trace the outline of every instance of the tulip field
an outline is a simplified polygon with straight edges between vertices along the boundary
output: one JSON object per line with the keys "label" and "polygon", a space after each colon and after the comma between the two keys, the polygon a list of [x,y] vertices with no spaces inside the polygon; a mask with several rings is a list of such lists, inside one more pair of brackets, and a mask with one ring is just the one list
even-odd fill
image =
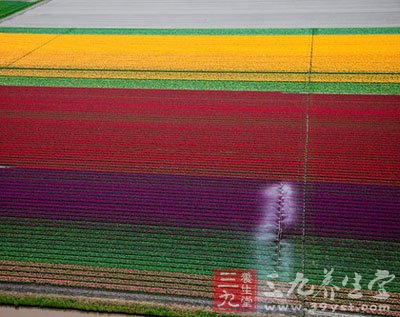
{"label": "tulip field", "polygon": [[[0,26],[0,303],[5,305],[50,307],[105,312],[117,312],[164,316],[216,316],[213,289],[214,270],[257,270],[257,315],[267,314],[269,304],[291,304],[287,312],[295,314],[326,305],[337,312],[400,317],[400,28],[202,29],[32,28]],[[286,296],[271,296],[272,285]],[[308,279],[297,288],[294,281],[301,277]]]}

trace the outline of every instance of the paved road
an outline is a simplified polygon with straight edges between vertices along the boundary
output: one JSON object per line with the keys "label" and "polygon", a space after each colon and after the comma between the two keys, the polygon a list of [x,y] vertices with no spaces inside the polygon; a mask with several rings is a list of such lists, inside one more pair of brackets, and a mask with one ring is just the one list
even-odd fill
{"label": "paved road", "polygon": [[2,26],[39,27],[75,27],[116,28],[265,28],[340,27],[395,26],[400,26],[400,0],[394,0],[278,0],[133,0],[50,0],[1,23]]}

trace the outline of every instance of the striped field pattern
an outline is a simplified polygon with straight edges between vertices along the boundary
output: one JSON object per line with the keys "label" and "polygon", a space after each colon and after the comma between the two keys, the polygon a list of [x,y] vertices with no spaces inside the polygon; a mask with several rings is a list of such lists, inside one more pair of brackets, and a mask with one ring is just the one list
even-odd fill
{"label": "striped field pattern", "polygon": [[[212,315],[212,273],[219,269],[257,269],[259,281],[259,314],[266,314],[264,304],[282,303],[281,299],[264,297],[273,272],[275,287],[288,291],[299,272],[309,280],[305,288],[313,287],[317,290],[312,296],[295,292],[285,301],[305,309],[320,303],[337,304],[336,311],[349,312],[345,305],[354,305],[360,314],[400,316],[400,97],[400,29],[186,30],[46,29],[0,28],[0,303],[172,316]],[[358,274],[362,296],[350,298]],[[325,286],[327,271],[332,269],[333,280]],[[373,283],[379,273],[387,276]],[[385,304],[389,310],[373,309]]]}

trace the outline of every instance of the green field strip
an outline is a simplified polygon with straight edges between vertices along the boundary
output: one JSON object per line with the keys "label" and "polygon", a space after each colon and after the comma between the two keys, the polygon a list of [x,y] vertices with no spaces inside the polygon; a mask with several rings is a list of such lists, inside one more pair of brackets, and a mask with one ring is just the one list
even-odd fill
{"label": "green field strip", "polygon": [[[349,266],[353,262],[364,261],[364,266],[370,273],[370,267],[376,266],[376,261],[366,261],[365,257],[358,258],[353,256],[350,260],[349,263],[344,266],[338,265],[337,261],[345,260],[349,260],[348,256],[349,253],[343,256],[334,256],[334,254],[320,254],[316,252],[307,256],[307,261],[320,260],[321,256],[325,257],[327,260],[323,263],[339,267],[343,267],[344,269]],[[297,259],[301,256],[298,252],[294,252],[291,256],[295,259]],[[274,248],[269,248],[271,249],[265,251],[273,253],[275,251]],[[110,254],[108,258],[115,258],[118,257]],[[392,265],[386,265],[386,268],[392,269]],[[237,261],[230,261],[231,266]],[[359,269],[363,270],[363,266]],[[64,251],[62,250],[59,252],[61,253]],[[142,257],[145,259],[147,257]],[[394,265],[395,269],[397,267]],[[40,247],[38,250],[40,251]],[[329,259],[333,258],[333,260]],[[252,262],[254,263],[254,259]]]}
{"label": "green field strip", "polygon": [[[88,229],[96,231],[107,232],[123,237],[127,235],[131,235],[132,231],[138,232],[163,234],[168,236],[185,235],[189,235],[197,237],[202,240],[211,237],[219,239],[221,242],[225,241],[229,241],[236,238],[242,240],[253,240],[253,232],[243,231],[237,231],[221,230],[206,228],[164,226],[134,225],[119,223],[107,223],[84,221],[48,219],[28,218],[1,217],[1,222],[0,226],[5,224],[13,226],[30,226],[34,231],[36,227],[47,226],[55,228],[62,227],[58,230],[66,230],[70,232],[77,232],[80,234]],[[3,228],[7,228],[7,226],[3,226]]]}
{"label": "green field strip", "polygon": [[[59,255],[65,259],[66,255],[70,256],[74,256],[74,252],[79,252],[81,259],[84,254],[86,258],[98,258],[97,262],[105,261],[109,262],[115,259],[115,262],[128,259],[132,263],[136,265],[152,265],[155,270],[174,268],[176,267],[190,269],[189,273],[200,273],[199,270],[205,270],[208,275],[213,268],[244,267],[250,268],[253,249],[246,243],[244,244],[237,240],[235,240],[236,249],[229,250],[225,247],[226,243],[221,243],[219,252],[212,252],[205,246],[198,248],[194,254],[194,246],[182,246],[180,242],[185,240],[185,237],[174,237],[172,241],[168,244],[166,248],[155,240],[152,248],[150,244],[151,254],[139,255],[134,251],[141,247],[134,243],[126,247],[122,255],[117,253],[115,248],[121,247],[121,241],[115,239],[115,243],[103,252],[93,252],[91,248],[78,248],[66,251],[66,235],[61,233],[57,237],[49,230],[43,229],[42,234],[49,236],[53,234],[55,240],[45,256],[49,257],[50,250],[53,255]],[[31,253],[26,255],[31,256],[35,253],[41,252],[42,248],[50,244],[45,242],[38,246],[34,236],[23,236],[15,242],[19,232],[15,230],[9,232],[10,243],[6,242],[1,247],[3,252],[14,252],[16,249],[22,252],[15,252],[17,255],[24,251]],[[165,254],[160,264],[154,265],[154,257],[160,257]],[[72,245],[79,245],[80,241],[75,237],[71,239],[67,237],[70,241]],[[172,238],[160,235],[158,241],[165,241]],[[201,261],[201,256],[196,255],[204,253],[209,255]],[[29,227],[20,228],[23,233],[30,229]],[[94,247],[99,244],[95,241],[91,240]],[[148,235],[142,239],[147,240]],[[193,256],[189,256],[186,254],[193,254]],[[270,249],[273,253],[274,248]],[[146,269],[152,269],[147,266]],[[97,248],[96,251],[102,248]]]}
{"label": "green field strip", "polygon": [[[248,251],[244,252],[240,251],[250,248],[256,244],[255,237],[247,242],[240,239],[234,239],[235,243],[227,245],[226,243],[232,241],[232,237],[228,240],[222,240],[218,238],[196,237],[189,235],[169,235],[169,232],[164,233],[152,232],[142,232],[139,230],[132,230],[123,235],[118,231],[110,231],[113,241],[104,235],[104,230],[83,229],[58,227],[51,229],[48,227],[31,227],[27,226],[17,231],[13,228],[3,224],[0,227],[0,231],[3,235],[4,241],[7,241],[9,236],[11,241],[17,240],[22,241],[28,238],[40,241],[57,241],[61,238],[68,237],[72,244],[80,243],[82,245],[96,245],[100,244],[104,246],[108,245],[121,250],[123,246],[130,248],[133,244],[143,250],[152,248],[154,244],[167,248],[179,244],[183,253],[194,251],[199,254],[217,254],[224,250],[236,254],[236,257],[248,257]],[[368,244],[370,249],[380,250],[384,247],[394,253],[388,257],[395,259],[400,258],[400,252],[397,244],[390,245],[386,242],[375,242],[372,247],[370,241],[354,240],[350,240],[345,243],[338,241],[334,243],[344,249],[363,246]],[[321,254],[330,253],[329,249],[321,248],[317,244],[314,248]],[[296,237],[288,237],[289,240]],[[271,243],[271,249],[275,244]],[[68,245],[68,241],[64,242]],[[262,246],[267,248],[267,245]],[[232,256],[229,253],[228,257]]]}
{"label": "green field strip", "polygon": [[[148,251],[143,250],[136,246],[129,253],[125,250],[117,250],[114,248],[101,247],[97,246],[93,248],[81,246],[79,241],[75,242],[76,247],[71,247],[67,245],[59,245],[46,248],[47,243],[35,241],[27,246],[18,241],[11,242],[5,241],[0,247],[1,252],[13,252],[14,249],[16,253],[28,254],[30,249],[30,253],[44,253],[58,255],[72,256],[79,254],[83,257],[97,258],[107,260],[109,259],[114,260],[123,259],[127,261],[132,261],[132,263],[141,262],[150,262],[156,258],[162,259],[162,266],[166,263],[172,263],[172,267],[181,267],[186,264],[190,264],[194,266],[203,268],[210,266],[217,268],[222,265],[225,268],[229,266],[238,267],[248,267],[251,263],[251,253],[247,258],[235,256],[230,257],[224,256],[213,256],[212,254],[198,255],[192,254],[188,255],[174,250],[166,250],[156,245]],[[192,275],[196,272],[190,272]],[[175,245],[175,249],[179,247]]]}
{"label": "green field strip", "polygon": [[[243,244],[235,250],[225,250],[224,245],[220,246],[223,256],[200,258],[202,257],[189,258],[185,255],[192,250],[190,246],[182,252],[175,252],[182,239],[175,239],[169,245],[175,247],[171,253],[165,252],[165,247],[161,245],[149,246],[154,252],[137,254],[138,245],[133,242],[130,247],[128,243],[125,249],[118,249],[117,245],[123,245],[119,239],[108,247],[98,247],[93,250],[90,246],[97,246],[99,242],[95,240],[85,248],[80,247],[82,241],[74,237],[67,237],[67,242],[64,234],[52,235],[55,239],[52,244],[33,235],[18,235],[18,231],[12,230],[7,234],[11,238],[4,239],[5,243],[1,247],[1,257],[10,260],[38,260],[44,262],[57,259],[62,263],[67,263],[72,259],[75,264],[100,265],[127,264],[130,268],[162,270],[183,270],[191,269],[190,273],[196,273],[209,274],[213,268],[226,268],[230,267],[255,268],[265,271],[270,269],[266,267],[260,267],[266,263],[258,263],[255,258],[262,249],[261,259],[266,253],[269,260],[274,259],[275,255],[274,243],[269,249],[266,245],[254,243]],[[323,240],[316,238],[306,245],[306,261],[311,263],[314,259],[320,265],[307,268],[307,272],[315,276],[315,280],[319,281],[324,267],[331,266],[349,275],[358,272],[366,273],[370,276],[375,273],[376,265],[376,259],[385,258],[379,263],[387,269],[397,269],[391,265],[398,252],[393,255],[390,250],[384,252],[377,247],[366,256],[364,249],[365,243],[361,244],[362,248],[354,249],[350,248],[344,251],[341,245],[330,247],[333,243],[328,239]],[[299,238],[291,240],[294,252],[291,254],[291,258],[293,271],[300,270],[301,242]],[[154,257],[160,257],[166,254],[161,263],[154,264]],[[43,234],[48,236],[53,234],[52,230],[43,229]],[[30,228],[25,226],[20,228],[23,233]],[[199,251],[210,254],[209,250],[205,249]],[[76,258],[80,259],[83,263],[75,262]],[[160,235],[158,240],[166,240]],[[273,267],[277,263],[269,263]],[[382,246],[383,242],[376,242]],[[87,231],[90,237],[90,230]],[[390,249],[395,249],[395,245]]]}
{"label": "green field strip", "polygon": [[192,235],[201,239],[211,237],[216,238],[222,241],[229,241],[230,239],[251,240],[253,239],[253,232],[245,231],[239,231],[221,230],[209,228],[185,227],[145,225],[135,225],[120,223],[109,223],[85,221],[66,220],[30,218],[1,217],[1,223],[13,226],[32,226],[32,228],[44,226],[49,226],[57,230],[61,227],[59,230],[67,230],[70,232],[78,232],[80,233],[88,229],[96,231],[109,231],[117,236],[123,236],[130,235],[133,231],[147,233],[153,233],[173,236],[180,235]]}
{"label": "green field strip", "polygon": [[[187,240],[198,241],[205,243],[212,238],[217,244],[224,243],[234,240],[239,240],[242,244],[245,240],[249,243],[254,242],[254,231],[238,231],[220,230],[208,228],[185,227],[142,225],[134,225],[119,223],[108,223],[67,220],[27,218],[1,217],[1,222],[0,226],[1,230],[12,231],[14,226],[26,226],[30,228],[30,232],[42,231],[44,226],[48,230],[52,229],[55,232],[60,232],[60,235],[67,235],[71,233],[80,237],[84,236],[88,229],[94,232],[100,232],[103,238],[106,233],[120,239],[132,238],[132,232],[138,235],[145,234],[147,239],[155,234],[170,238],[187,236]],[[383,248],[395,253],[394,257],[400,256],[400,252],[399,243],[386,241],[373,241],[372,246],[370,240],[363,240],[328,238],[323,238],[327,241],[331,241],[332,244],[337,245],[344,249],[357,247],[361,244],[367,244],[369,249],[381,250]],[[318,248],[318,237],[307,236],[307,243],[311,244],[317,242],[313,247]],[[290,239],[294,239],[297,237],[286,234],[286,238]],[[319,252],[329,251],[329,249],[321,248]],[[96,235],[89,234],[90,238]]]}
{"label": "green field strip", "polygon": [[[239,264],[246,263],[250,255],[239,251],[231,258],[222,248],[218,251],[211,251],[207,249],[199,250],[195,250],[189,246],[186,250],[173,244],[162,245],[155,242],[143,247],[142,245],[135,243],[134,246],[135,253],[138,258],[142,257],[161,256],[171,256],[171,253],[166,251],[169,246],[171,248],[176,247],[173,254],[177,259],[188,260],[195,259],[199,261],[213,261],[213,259],[218,259],[221,261],[228,261],[232,264]],[[98,243],[94,242],[88,243],[83,242],[78,239],[77,240],[65,242],[58,250],[61,252],[76,251],[85,253],[89,253],[91,249],[98,253],[104,251],[110,255],[115,254],[118,258],[118,252],[123,252],[123,254],[129,254],[122,243],[116,244],[104,245],[100,247]],[[54,240],[40,239],[35,238],[35,242],[30,245],[39,248],[47,246],[46,244],[55,242]],[[13,247],[15,243],[24,244],[24,239],[17,239],[13,240],[3,239],[3,247],[9,246]],[[197,252],[196,254],[192,253],[188,255],[187,252]],[[270,248],[272,252],[275,248]],[[132,245],[128,245],[125,247],[132,246]]]}
{"label": "green field strip", "polygon": [[[105,233],[110,233],[115,241],[135,241],[140,242],[139,239],[151,241],[159,241],[159,239],[165,239],[174,243],[183,238],[189,242],[191,246],[213,247],[221,245],[234,239],[240,245],[246,246],[250,242],[254,241],[254,233],[252,238],[246,239],[240,239],[241,231],[230,231],[228,236],[224,237],[228,232],[221,230],[221,237],[216,233],[213,232],[216,236],[196,235],[195,228],[191,233],[190,229],[180,232],[174,232],[175,227],[164,227],[165,230],[159,232],[157,227],[150,227],[143,226],[137,227],[133,226],[125,231],[121,228],[117,224],[111,228],[91,227],[92,228],[60,227],[56,226],[51,228],[32,226],[30,230],[28,225],[24,224],[7,224],[1,223],[0,230],[4,234],[12,234],[19,230],[19,234],[29,234],[31,237],[35,235],[58,239],[59,237],[88,238],[92,240],[109,241],[109,237],[105,236]],[[23,226],[25,225],[29,233],[23,232]],[[48,233],[52,233],[52,237],[48,237]]]}
{"label": "green field strip", "polygon": [[[8,234],[13,235],[14,231],[7,232],[4,230],[0,230],[3,235],[4,241],[24,241],[24,239],[31,238],[38,241],[51,242],[56,242],[63,237],[70,239],[65,241],[65,245],[77,243],[84,245],[101,244],[104,246],[114,246],[118,249],[122,249],[125,247],[131,247],[133,244],[141,249],[146,248],[153,247],[153,245],[158,245],[161,247],[170,247],[175,245],[178,243],[183,252],[190,251],[200,252],[206,250],[207,254],[214,254],[222,251],[220,246],[224,246],[223,250],[235,252],[239,247],[244,249],[250,245],[235,239],[235,246],[230,246],[226,245],[227,240],[221,243],[214,241],[206,241],[203,243],[200,241],[193,241],[191,237],[181,236],[174,240],[172,239],[175,238],[161,235],[156,236],[152,235],[150,236],[133,234],[137,237],[130,239],[113,237],[114,241],[111,241],[103,235],[101,237],[94,234],[93,237],[82,237],[80,234],[74,235],[67,234],[63,235],[60,233],[54,237],[49,237],[40,233],[36,235],[29,233],[18,234],[18,237],[12,236],[11,238],[4,236]],[[241,251],[237,251],[237,255],[240,257]],[[180,252],[181,250],[176,250],[176,252]],[[245,256],[248,255],[246,251]]]}
{"label": "green field strip", "polygon": [[[206,248],[211,253],[214,251],[221,251],[221,245],[224,245],[224,250],[228,250],[232,249],[237,252],[237,245],[240,248],[245,248],[255,243],[255,232],[247,239],[239,238],[240,232],[236,231],[231,231],[231,237],[224,238],[218,236],[218,232],[214,237],[201,235],[197,236],[189,229],[183,233],[175,232],[175,227],[169,228],[165,226],[165,231],[159,232],[158,228],[134,227],[124,233],[116,224],[113,228],[75,228],[56,227],[52,229],[48,227],[28,226],[15,236],[15,229],[4,223],[0,225],[0,231],[4,237],[8,234],[13,239],[19,238],[24,239],[28,237],[33,237],[37,239],[52,241],[57,240],[61,237],[66,237],[80,241],[87,239],[96,243],[113,244],[105,234],[108,233],[113,237],[113,241],[119,245],[125,245],[131,243],[135,243],[138,245],[151,245],[152,242],[165,246],[175,245],[177,243],[184,247],[197,248],[196,251]],[[381,250],[383,246],[387,250],[394,252],[393,258],[400,258],[400,251],[396,243],[383,242],[375,241],[372,246],[368,240],[345,240],[345,242],[339,243],[344,240],[337,239],[336,245],[340,243],[342,249],[358,247],[368,244],[370,249]],[[320,253],[329,252],[329,249],[318,249],[318,244],[315,247]],[[286,239],[295,239],[297,236],[286,235]],[[233,238],[235,242],[234,246],[225,244],[231,241]],[[219,231],[223,235],[225,231]],[[51,232],[52,236],[47,235]],[[308,239],[313,239],[309,236]]]}
{"label": "green field strip", "polygon": [[381,28],[377,27],[363,28],[285,28],[263,29],[253,29],[249,28],[243,29],[140,29],[118,28],[45,28],[7,27],[0,27],[0,33],[21,33],[44,34],[90,34],[131,35],[309,35],[313,34],[318,35],[341,35],[339,34],[347,35],[352,34],[356,35],[375,34],[400,34],[400,27],[385,27]]}
{"label": "green field strip", "polygon": [[147,304],[142,303],[136,303],[133,301],[126,301],[123,303],[118,303],[101,299],[92,300],[84,297],[73,297],[39,294],[29,294],[8,292],[0,291],[0,303],[4,305],[23,306],[45,307],[67,309],[74,309],[82,311],[88,311],[114,313],[122,313],[154,316],[177,317],[216,317],[223,316],[238,317],[238,315],[230,314],[216,313],[195,307],[182,307],[170,305],[171,306],[151,303]]}
{"label": "green field strip", "polygon": [[27,86],[60,87],[74,87],[97,88],[132,88],[155,89],[174,89],[197,90],[220,90],[243,91],[278,91],[307,93],[307,83],[301,82],[250,82],[228,81],[210,81],[200,80],[196,81],[182,80],[141,80],[119,79],[99,79],[77,78],[62,78],[64,77],[55,78],[24,77],[0,76],[0,85]]}
{"label": "green field strip", "polygon": [[311,82],[309,86],[309,93],[334,94],[366,94],[389,95],[400,95],[400,84],[396,83],[358,83],[336,82]]}
{"label": "green field strip", "polygon": [[[6,17],[24,9],[34,4],[35,4],[35,2],[17,1],[4,1],[0,0],[0,19],[2,19]],[[1,26],[0,29],[2,29]]]}
{"label": "green field strip", "polygon": [[[101,245],[95,240],[88,238],[91,245],[97,247],[93,250],[89,247],[82,247],[82,239],[76,238],[69,238],[62,234],[54,236],[53,244],[51,250],[61,254],[73,255],[75,251],[90,257],[102,257],[102,249],[107,255],[107,259],[113,258],[117,259],[122,257],[134,261],[143,259],[151,261],[156,256],[164,256],[165,262],[173,260],[177,262],[183,261],[180,266],[187,262],[197,266],[200,265],[204,267],[211,263],[215,263],[215,265],[240,265],[245,265],[249,254],[239,258],[237,253],[228,252],[222,248],[219,252],[212,252],[205,246],[198,248],[191,246],[181,246],[179,242],[185,239],[184,237],[170,241],[166,248],[155,241],[153,245],[150,244],[148,250],[152,251],[148,254],[141,250],[141,246],[134,242],[124,246],[120,240],[110,241],[108,248]],[[35,239],[35,236],[28,235],[17,238],[19,232],[13,231],[9,234],[11,242],[6,242],[6,236],[4,236],[4,242],[1,248],[7,247],[11,250],[31,250],[31,252],[40,252],[41,248],[45,247],[48,243]],[[44,228],[42,234],[46,236],[52,235],[52,233]],[[193,254],[194,250],[200,254],[204,253],[206,257],[203,260],[201,256]],[[27,245],[23,242],[27,240],[31,241]],[[189,252],[193,256],[186,256]],[[30,230],[27,228],[21,231]],[[103,245],[105,241],[100,241]],[[122,255],[117,253],[122,251]],[[162,235],[159,240],[162,241]],[[67,247],[70,245],[76,247]],[[147,239],[143,236],[143,240]]]}
{"label": "green field strip", "polygon": [[354,94],[367,94],[396,95],[400,95],[400,84],[394,83],[359,83],[337,82],[259,82],[237,81],[227,81],[185,80],[142,80],[120,79],[100,79],[78,78],[65,78],[61,77],[55,78],[26,77],[0,76],[0,85],[21,86],[60,87],[110,88],[129,88],[152,89],[172,89],[195,90],[219,90],[242,91],[278,91],[290,93],[313,93]]}
{"label": "green field strip", "polygon": [[[168,248],[176,248],[177,243],[179,246],[178,250],[175,250],[174,257],[185,259],[190,259],[190,256],[184,256],[189,252],[195,252],[197,259],[207,260],[215,258],[229,260],[229,262],[239,262],[243,261],[246,263],[252,256],[252,250],[259,252],[257,249],[257,242],[255,241],[246,245],[240,245],[236,242],[229,246],[220,243],[219,247],[211,249],[206,244],[199,247],[192,245],[186,237],[182,237],[175,242],[165,243],[160,242],[164,238],[157,239],[151,238],[145,238],[146,242],[142,241],[134,241],[118,240],[111,242],[95,238],[88,240],[83,239],[78,235],[75,237],[68,237],[69,240],[63,242],[63,250],[78,250],[79,252],[87,250],[106,251],[112,250],[116,252],[123,252],[125,253],[133,248],[139,253],[143,255],[154,255],[159,256],[163,254],[164,250],[168,250]],[[28,234],[10,238],[3,237],[4,245],[15,243],[23,245],[27,238],[35,241],[33,244],[38,246],[57,243],[62,238],[48,238],[45,236],[35,236]],[[273,242],[261,244],[259,248],[264,252],[274,254],[277,245]],[[313,250],[320,256],[331,256],[335,255],[336,250],[324,249],[319,249],[318,247]],[[354,254],[353,260],[362,260],[367,264],[374,265],[375,259],[367,259],[362,255]],[[400,256],[396,254],[384,254],[385,261],[396,261]],[[295,250],[292,255],[300,257],[300,251]],[[357,248],[366,246],[360,243]],[[375,253],[379,253],[379,249],[375,249]],[[352,250],[343,249],[349,253]],[[342,258],[338,254],[337,259]],[[12,230],[9,234],[13,235]],[[310,257],[315,256],[313,253]],[[184,248],[180,247],[184,245]]]}
{"label": "green field strip", "polygon": [[[10,218],[2,218],[2,224],[0,224],[0,230],[5,238],[7,235],[13,238],[20,237],[25,240],[27,231],[29,236],[44,239],[53,239],[57,240],[64,237],[68,237],[72,239],[86,240],[104,243],[105,242],[111,242],[105,232],[113,237],[115,243],[145,243],[153,241],[157,243],[166,243],[166,245],[181,243],[184,246],[207,248],[211,247],[211,250],[220,250],[220,246],[224,245],[224,250],[232,248],[226,242],[235,241],[233,249],[237,250],[236,245],[244,249],[255,243],[255,236],[256,232],[248,233],[244,233],[240,231],[230,231],[208,229],[176,227],[143,226],[136,226],[121,224],[103,224],[99,223],[100,227],[96,227],[97,223],[91,223],[94,225],[88,227],[89,223],[69,221],[59,221],[60,226],[54,225],[54,220],[48,221],[40,219],[16,219],[17,222],[7,223]],[[382,241],[358,240],[347,239],[323,238],[327,241],[330,241],[337,246],[344,249],[348,248],[352,250],[361,245],[368,245],[370,249],[377,251],[384,249],[393,253],[393,258],[400,258],[400,253],[399,244],[394,242]],[[308,236],[307,243],[320,253],[329,252],[329,249],[321,248],[318,244],[320,238]],[[286,238],[295,240],[296,236],[287,235]],[[202,233],[202,235],[195,236],[198,233]]]}

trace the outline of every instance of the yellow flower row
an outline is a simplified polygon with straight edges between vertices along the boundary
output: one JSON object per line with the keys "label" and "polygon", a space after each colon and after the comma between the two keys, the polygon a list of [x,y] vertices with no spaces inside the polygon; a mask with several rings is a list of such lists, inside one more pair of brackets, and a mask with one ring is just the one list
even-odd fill
{"label": "yellow flower row", "polygon": [[[362,81],[399,82],[400,62],[400,35],[315,35],[312,41],[310,35],[232,36],[116,35],[76,35],[14,34],[0,34],[0,66],[8,68],[1,70],[1,75],[13,75],[63,77],[158,79],[198,79],[221,80],[276,81],[305,81],[309,79],[306,73],[310,71],[324,74],[314,74],[311,79],[315,81]],[[16,67],[23,68],[34,68],[37,70],[9,70]],[[190,71],[188,72],[166,72],[164,71]],[[328,74],[323,73],[340,73],[340,75]],[[385,73],[371,75],[367,73]]]}

